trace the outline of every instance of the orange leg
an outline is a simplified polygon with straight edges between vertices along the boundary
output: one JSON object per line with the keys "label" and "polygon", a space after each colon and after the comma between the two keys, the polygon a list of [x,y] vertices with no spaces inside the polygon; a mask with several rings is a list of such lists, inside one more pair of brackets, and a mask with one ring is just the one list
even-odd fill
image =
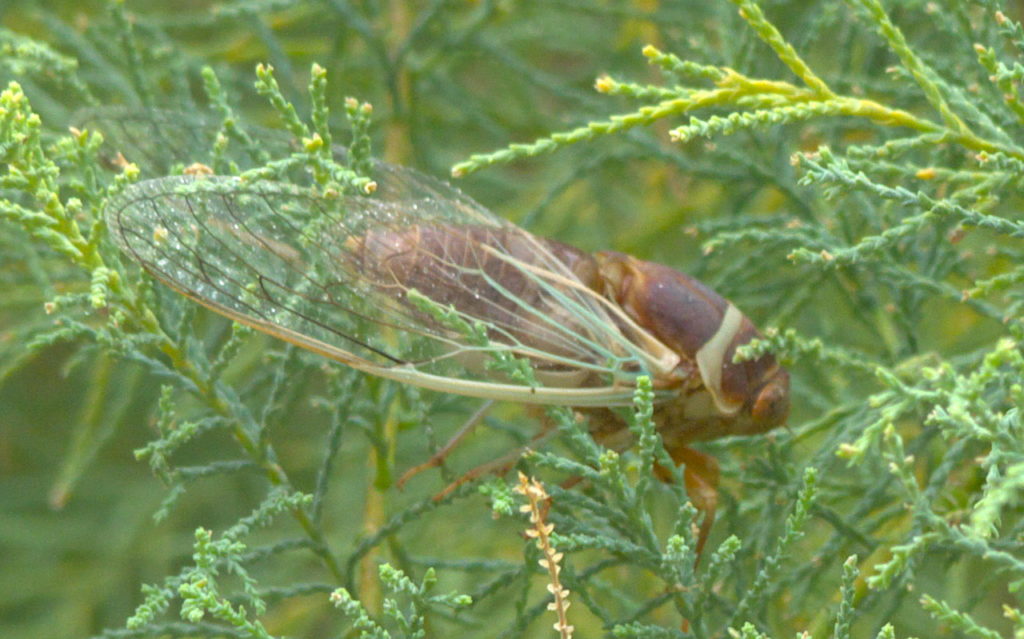
{"label": "orange leg", "polygon": [[517,449],[510,453],[490,462],[478,466],[468,471],[460,477],[452,482],[440,492],[433,497],[434,501],[439,501],[448,495],[458,487],[485,475],[491,474],[499,476],[504,475],[513,468],[521,456],[537,444],[551,436],[554,431],[543,431],[532,438],[530,444]]}
{"label": "orange leg", "polygon": [[[545,424],[541,431],[531,438],[530,443],[492,461],[473,468],[449,484],[440,492],[433,497],[434,501],[439,501],[447,496],[460,486],[488,474],[503,475],[509,471],[523,454],[552,435],[554,431]],[[490,400],[484,403],[434,455],[426,461],[407,470],[395,483],[400,490],[405,483],[421,472],[441,465],[450,453],[476,428],[493,406],[494,401]]]}
{"label": "orange leg", "polygon": [[[696,552],[698,562],[714,521],[718,498],[719,467],[715,458],[707,454],[685,446],[673,447],[668,452],[677,465],[684,464],[684,482],[688,497],[695,507],[705,514],[699,528]],[[666,482],[671,479],[670,475],[662,469],[655,468],[658,478]]]}
{"label": "orange leg", "polygon": [[403,488],[406,482],[421,472],[441,465],[447,457],[467,436],[473,432],[483,419],[495,402],[487,400],[450,439],[447,443],[425,462],[409,469],[399,478],[396,485],[399,489]]}

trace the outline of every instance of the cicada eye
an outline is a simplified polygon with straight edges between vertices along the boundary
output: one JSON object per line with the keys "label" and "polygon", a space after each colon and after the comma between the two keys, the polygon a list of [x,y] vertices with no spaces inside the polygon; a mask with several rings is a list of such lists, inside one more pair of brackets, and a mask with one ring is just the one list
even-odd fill
{"label": "cicada eye", "polygon": [[785,370],[779,369],[761,389],[752,407],[751,414],[754,420],[766,430],[782,424],[788,416],[789,410],[789,375]]}

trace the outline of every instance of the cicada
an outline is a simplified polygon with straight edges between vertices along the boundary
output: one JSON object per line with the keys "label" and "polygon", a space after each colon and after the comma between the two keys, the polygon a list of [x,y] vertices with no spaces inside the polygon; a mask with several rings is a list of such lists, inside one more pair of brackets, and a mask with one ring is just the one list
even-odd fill
{"label": "cicada", "polygon": [[[686,485],[695,504],[713,516],[718,465],[688,447],[694,442],[727,436],[762,433],[783,423],[789,410],[789,376],[772,355],[734,362],[735,349],[760,335],[750,320],[733,304],[697,280],[672,268],[614,251],[587,252],[561,242],[534,235],[493,214],[448,184],[405,168],[379,162],[374,170],[379,189],[371,196],[330,194],[279,182],[244,182],[235,177],[188,175],[150,179],[131,186],[108,205],[106,216],[110,231],[124,252],[167,286],[224,316],[367,373],[428,389],[487,399],[573,407],[588,417],[596,440],[619,450],[629,445],[629,432],[615,407],[631,404],[638,375],[650,376],[656,391],[655,423],[669,453],[685,466]],[[498,372],[487,363],[500,352],[530,364],[529,382]]]}

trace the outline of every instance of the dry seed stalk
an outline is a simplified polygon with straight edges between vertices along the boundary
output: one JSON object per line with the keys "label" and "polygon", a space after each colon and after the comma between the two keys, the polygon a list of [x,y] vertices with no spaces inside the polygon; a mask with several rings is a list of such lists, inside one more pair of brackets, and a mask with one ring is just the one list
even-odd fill
{"label": "dry seed stalk", "polygon": [[533,528],[526,530],[526,535],[536,540],[536,546],[545,556],[537,562],[549,572],[550,584],[546,587],[553,597],[553,601],[547,605],[548,609],[557,613],[559,619],[553,626],[560,634],[561,639],[571,639],[574,627],[568,623],[566,612],[570,604],[568,600],[569,591],[561,585],[559,577],[561,568],[559,564],[564,555],[554,549],[549,537],[555,526],[545,522],[542,505],[549,497],[540,482],[519,472],[519,485],[513,490],[526,497],[529,503],[520,507],[520,512],[529,513]]}

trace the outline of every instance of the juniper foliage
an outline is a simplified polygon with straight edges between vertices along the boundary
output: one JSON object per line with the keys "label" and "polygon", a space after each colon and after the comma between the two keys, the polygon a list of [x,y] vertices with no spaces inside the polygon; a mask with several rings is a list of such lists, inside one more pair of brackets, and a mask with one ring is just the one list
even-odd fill
{"label": "juniper foliage", "polygon": [[[788,1],[463,3],[282,0],[210,3],[107,2],[101,7],[15,1],[0,7],[0,466],[0,627],[10,636],[350,636],[354,637],[553,636],[548,585],[556,565],[561,614],[580,636],[653,637],[1024,636],[1021,494],[1024,478],[1021,172],[1024,167],[1024,28],[1015,7],[993,2]],[[722,463],[721,507],[705,555],[695,562],[697,514],[677,481],[651,481],[656,462],[668,459],[650,421],[652,390],[640,383],[630,423],[638,445],[622,455],[599,447],[572,411],[551,411],[557,437],[521,459],[520,468],[543,480],[549,497],[543,550],[523,534],[531,525],[506,476],[463,486],[438,502],[431,497],[465,470],[528,443],[540,417],[509,405],[490,411],[481,433],[438,469],[396,490],[395,474],[424,460],[479,406],[475,402],[367,378],[218,318],[149,279],[121,257],[105,233],[102,211],[109,200],[142,177],[182,173],[191,161],[248,179],[303,180],[324,190],[370,192],[373,156],[440,174],[451,171],[476,198],[534,232],[593,249],[613,248],[678,267],[707,281],[771,331],[738,356],[775,352],[792,369],[794,410],[787,429],[702,445]],[[128,140],[138,113],[171,136]],[[129,164],[110,152],[127,145],[139,151]],[[123,125],[90,128],[96,112]],[[570,476],[586,480],[571,490],[558,485]]]}

